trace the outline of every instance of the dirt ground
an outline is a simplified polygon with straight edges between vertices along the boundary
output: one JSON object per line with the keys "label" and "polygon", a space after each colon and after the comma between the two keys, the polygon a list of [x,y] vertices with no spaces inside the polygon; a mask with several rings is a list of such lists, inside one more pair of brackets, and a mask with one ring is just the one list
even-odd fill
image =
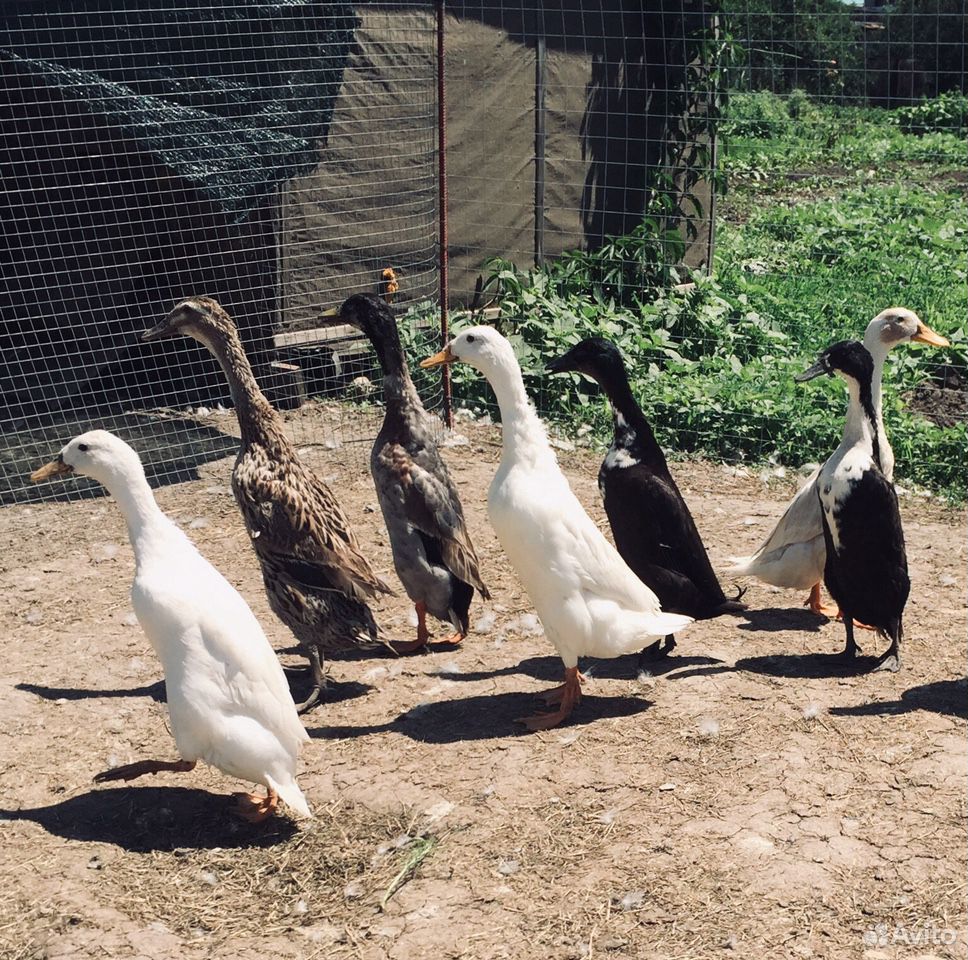
{"label": "dirt ground", "polygon": [[[447,450],[494,599],[471,610],[476,629],[460,648],[438,646],[423,655],[333,661],[329,701],[304,718],[312,739],[303,752],[301,784],[318,817],[309,824],[240,825],[227,814],[230,793],[244,786],[208,768],[98,788],[90,778],[107,765],[147,757],[173,758],[158,664],[131,611],[128,595],[134,562],[119,513],[108,498],[0,509],[4,652],[0,675],[0,953],[3,957],[302,958],[555,958],[860,957],[965,957],[965,643],[966,551],[964,517],[931,499],[901,498],[912,579],[901,673],[865,675],[840,669],[826,657],[843,646],[843,626],[819,621],[801,607],[799,594],[750,584],[748,615],[697,624],[681,636],[677,654],[640,674],[634,657],[591,663],[586,698],[568,725],[545,733],[526,734],[512,719],[534,711],[536,694],[557,681],[561,667],[485,519],[485,494],[501,449],[496,429],[463,425],[469,443]],[[248,599],[286,663],[301,664],[290,635],[269,612],[255,559],[228,486],[232,457],[203,465],[199,480],[159,489],[158,500]],[[796,487],[796,480],[700,462],[674,466],[716,566],[756,545]],[[323,475],[330,475],[379,572],[393,579],[390,554],[360,445],[309,451]],[[575,490],[596,520],[604,518],[595,484],[599,455],[581,450],[561,454]],[[401,638],[414,632],[403,594],[376,607],[379,621]]]}

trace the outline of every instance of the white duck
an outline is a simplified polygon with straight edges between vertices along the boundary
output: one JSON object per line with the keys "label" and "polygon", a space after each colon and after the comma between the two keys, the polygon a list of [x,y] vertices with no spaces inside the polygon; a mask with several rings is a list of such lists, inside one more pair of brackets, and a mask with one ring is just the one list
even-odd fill
{"label": "white duck", "polygon": [[655,594],[632,572],[584,510],[561,472],[542,425],[526,394],[521,371],[509,342],[493,328],[478,325],[459,334],[440,353],[422,362],[424,367],[461,360],[474,366],[489,380],[500,406],[503,436],[502,460],[488,491],[488,515],[498,537],[535,607],[546,632],[564,662],[565,682],[544,697],[559,709],[520,720],[531,730],[551,728],[566,719],[581,698],[579,656],[610,658],[641,650],[649,640],[675,633],[693,621],[691,617],[663,612]]}
{"label": "white duck", "polygon": [[[729,570],[732,574],[750,576],[776,586],[811,591],[805,603],[817,615],[831,616],[837,611],[822,605],[820,588],[826,557],[821,512],[817,489],[818,468],[792,500],[771,533],[753,555],[737,559]],[[889,351],[899,344],[916,341],[938,346],[949,346],[949,341],[932,330],[912,311],[897,306],[881,311],[868,325],[863,342],[875,362],[871,390],[880,445],[881,471],[889,482],[893,479],[894,457],[884,429],[881,398],[881,383],[884,364]]]}
{"label": "white duck", "polygon": [[154,499],[137,452],[113,434],[98,429],[79,436],[65,446],[57,459],[31,474],[34,482],[77,472],[101,482],[115,498],[126,521],[137,567],[131,593],[134,612],[163,665],[172,731],[181,761],[145,760],[108,770],[95,776],[95,781],[129,780],[150,772],[191,770],[200,759],[234,777],[266,786],[267,797],[238,793],[238,813],[255,822],[273,814],[280,796],[298,816],[312,816],[295,778],[298,750],[308,737],[299,719],[280,664],[255,616],[238,592],[202,557],[187,536],[162,512]]}

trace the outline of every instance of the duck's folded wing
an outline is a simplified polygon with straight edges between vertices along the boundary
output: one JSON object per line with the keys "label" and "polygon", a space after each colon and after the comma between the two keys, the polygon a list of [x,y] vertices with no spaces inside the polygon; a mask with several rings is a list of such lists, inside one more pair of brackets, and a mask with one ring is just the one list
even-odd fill
{"label": "duck's folded wing", "polygon": [[[634,467],[618,471],[610,478],[610,492],[618,501],[629,504],[630,522],[638,521],[634,529],[634,536],[643,545],[638,555],[650,558],[651,564],[665,569],[670,593],[685,597],[695,593],[698,602],[724,600],[718,580],[711,566],[706,549],[687,504],[672,479],[659,476],[647,470]],[[621,523],[621,508],[609,514]]]}
{"label": "duck's folded wing", "polygon": [[290,570],[293,581],[323,589],[336,589],[361,600],[380,592],[392,594],[392,589],[374,571],[358,548],[357,541],[343,510],[327,485],[299,465],[294,465],[282,478],[269,468],[247,471],[246,477],[236,477],[238,498],[258,553],[272,556],[275,562]]}
{"label": "duck's folded wing", "polygon": [[793,544],[804,543],[822,535],[822,521],[817,489],[817,483],[821,467],[816,469],[804,485],[791,501],[767,538],[751,556],[746,558],[736,558],[734,567],[730,568],[732,572],[742,572],[741,567],[750,562],[781,550]]}
{"label": "duck's folded wing", "polygon": [[223,691],[229,711],[253,717],[277,735],[298,742],[308,738],[298,717],[288,685],[275,653],[252,616],[250,623],[238,623],[236,618],[217,609],[201,623],[201,640],[218,672],[213,679]]}
{"label": "duck's folded wing", "polygon": [[568,563],[581,588],[585,593],[613,601],[632,610],[645,612],[660,610],[660,603],[654,592],[637,577],[575,499],[573,508],[560,511],[557,520],[560,533],[568,540],[559,542],[558,557],[548,559],[560,563]]}
{"label": "duck's folded wing", "polygon": [[402,500],[407,520],[424,535],[438,542],[444,564],[458,579],[475,587],[486,600],[490,595],[480,576],[478,556],[468,534],[458,493],[442,460],[436,454],[429,459],[425,452],[423,466],[399,443],[387,443],[378,454],[378,465],[387,482],[395,487]]}
{"label": "duck's folded wing", "polygon": [[270,542],[266,541],[256,546],[260,558],[270,566],[273,577],[284,582],[298,593],[312,595],[327,591],[333,591],[364,603],[378,591],[392,594],[392,590],[382,579],[376,578],[379,587],[374,587],[350,573],[339,558],[332,560],[330,555],[313,545],[305,552],[300,544],[290,551],[273,549]]}

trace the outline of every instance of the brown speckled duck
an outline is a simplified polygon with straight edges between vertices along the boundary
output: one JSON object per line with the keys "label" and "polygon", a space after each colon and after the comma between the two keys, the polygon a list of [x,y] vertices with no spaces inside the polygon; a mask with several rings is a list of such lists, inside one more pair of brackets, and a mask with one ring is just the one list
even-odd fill
{"label": "brown speckled duck", "polygon": [[328,316],[360,329],[372,343],[382,367],[385,417],[371,452],[371,470],[391,544],[396,572],[415,606],[418,621],[416,641],[394,644],[399,652],[424,648],[430,637],[426,624],[426,613],[453,625],[456,632],[445,641],[459,644],[468,633],[470,605],[475,588],[485,600],[490,596],[481,578],[477,554],[466,528],[461,501],[434,439],[438,425],[425,410],[409,373],[394,314],[384,301],[372,294],[358,294],[347,299],[338,311],[331,311]]}
{"label": "brown speckled duck", "polygon": [[232,475],[232,487],[261,566],[268,599],[272,610],[293,632],[309,658],[314,685],[308,699],[297,707],[302,713],[316,703],[325,684],[323,665],[326,652],[375,646],[384,642],[366,601],[379,593],[393,593],[363,556],[347,518],[329,487],[300,461],[279,416],[259,388],[232,320],[214,299],[199,297],[180,301],[162,322],[142,335],[142,340],[155,340],[182,335],[191,337],[208,347],[226,373],[241,430],[241,447]]}

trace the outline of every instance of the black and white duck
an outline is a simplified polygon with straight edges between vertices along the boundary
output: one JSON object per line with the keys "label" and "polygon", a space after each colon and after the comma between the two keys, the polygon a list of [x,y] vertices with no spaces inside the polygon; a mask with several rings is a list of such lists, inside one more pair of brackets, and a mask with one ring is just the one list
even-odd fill
{"label": "black and white duck", "polygon": [[842,611],[847,640],[843,658],[851,662],[859,651],[854,639],[854,619],[867,625],[890,641],[890,648],[878,658],[874,670],[898,671],[900,665],[899,644],[902,633],[902,615],[910,590],[903,533],[896,492],[881,470],[881,448],[877,411],[871,394],[875,363],[869,351],[859,342],[841,341],[824,350],[817,363],[795,379],[802,382],[824,374],[840,376],[848,384],[849,404],[842,442],[820,470],[816,486],[821,512],[825,549],[824,583]]}
{"label": "black and white duck", "polygon": [[400,653],[424,648],[431,637],[425,621],[427,613],[454,626],[455,633],[444,642],[460,643],[469,630],[469,609],[475,588],[485,600],[490,596],[480,576],[478,557],[466,527],[461,500],[436,443],[440,422],[427,413],[412,381],[393,312],[383,300],[371,294],[358,294],[347,299],[339,309],[326,315],[362,330],[372,344],[383,370],[384,420],[371,451],[370,467],[389,537],[396,571],[417,613],[417,639],[409,644],[393,644]]}
{"label": "black and white duck", "polygon": [[[553,373],[570,371],[584,374],[599,383],[609,399],[613,414],[614,438],[598,474],[598,482],[615,543],[624,561],[657,596],[664,611],[684,614],[699,620],[742,611],[746,605],[726,597],[713,570],[696,524],[673,478],[650,425],[633,396],[621,353],[612,342],[595,336],[578,343],[565,354],[548,362],[546,368]],[[676,645],[673,635],[647,649],[646,656],[664,655]]]}
{"label": "black and white duck", "polygon": [[[836,613],[821,602],[820,584],[825,562],[825,548],[817,490],[818,469],[810,477],[793,499],[766,539],[752,555],[737,559],[727,572],[740,576],[751,576],[771,585],[810,591],[805,604],[818,615],[830,616]],[[882,473],[889,481],[893,480],[894,456],[884,427],[881,404],[882,373],[889,352],[898,345],[916,342],[943,347],[949,345],[949,341],[929,327],[912,311],[902,307],[889,307],[871,320],[865,332],[863,344],[872,356],[874,367],[871,389],[873,406],[876,413]]]}
{"label": "black and white duck", "polygon": [[226,374],[241,430],[241,448],[232,473],[232,487],[262,570],[267,597],[274,613],[291,629],[310,660],[314,686],[308,698],[297,708],[303,713],[316,703],[325,685],[323,666],[325,653],[385,644],[366,600],[380,593],[393,593],[390,587],[373,571],[341,506],[328,486],[301,462],[285,431],[284,423],[259,388],[233,321],[215,300],[199,296],[178,303],[161,323],[142,334],[142,340],[155,340],[182,335],[196,339],[213,353]]}

